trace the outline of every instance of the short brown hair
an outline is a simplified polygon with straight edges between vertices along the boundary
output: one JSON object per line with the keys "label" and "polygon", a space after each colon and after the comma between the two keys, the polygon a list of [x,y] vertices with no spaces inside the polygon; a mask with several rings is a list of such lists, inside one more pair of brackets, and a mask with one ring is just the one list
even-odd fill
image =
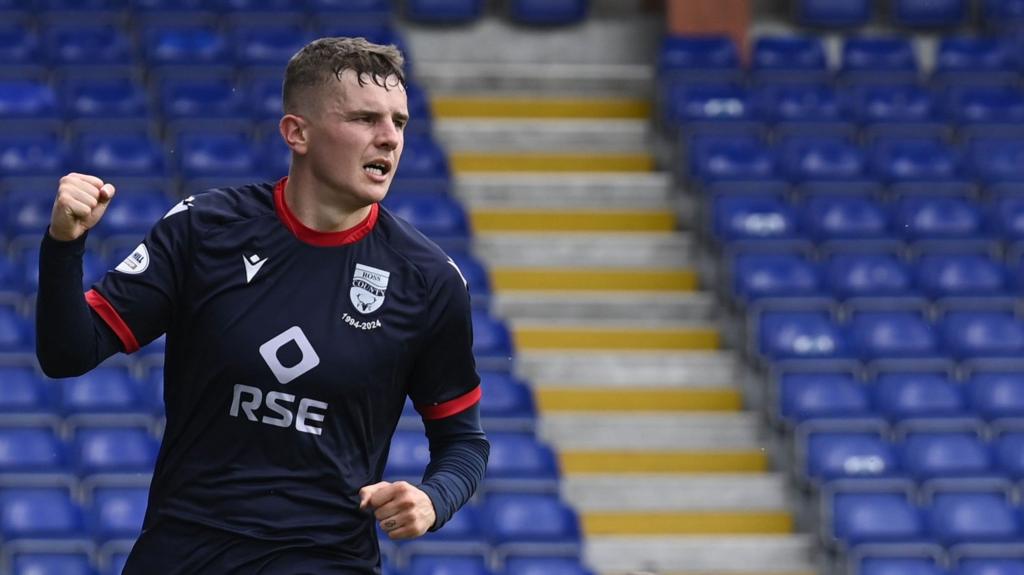
{"label": "short brown hair", "polygon": [[387,89],[386,79],[394,75],[404,89],[406,83],[403,69],[404,58],[396,46],[375,44],[361,38],[332,37],[318,39],[308,44],[292,57],[288,64],[283,85],[283,106],[286,113],[294,112],[297,104],[294,99],[306,89],[324,86],[334,80],[339,80],[346,68],[356,72],[358,81],[362,86],[367,78],[375,84]]}

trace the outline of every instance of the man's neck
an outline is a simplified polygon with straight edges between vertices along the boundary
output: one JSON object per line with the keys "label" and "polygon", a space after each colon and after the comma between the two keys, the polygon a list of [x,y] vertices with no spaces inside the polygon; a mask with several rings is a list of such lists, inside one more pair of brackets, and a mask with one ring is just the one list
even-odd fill
{"label": "man's neck", "polygon": [[347,230],[357,225],[367,217],[370,211],[371,205],[357,206],[348,205],[332,196],[331,192],[309,184],[302,174],[290,174],[284,192],[284,199],[288,209],[302,224],[311,229],[322,232],[335,232]]}

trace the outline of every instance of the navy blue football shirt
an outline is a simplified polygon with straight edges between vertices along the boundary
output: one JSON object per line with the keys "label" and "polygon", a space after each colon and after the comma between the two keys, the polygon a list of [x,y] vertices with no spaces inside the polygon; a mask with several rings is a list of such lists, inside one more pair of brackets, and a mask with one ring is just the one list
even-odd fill
{"label": "navy blue football shirt", "polygon": [[438,247],[406,223],[375,204],[364,222],[344,232],[324,233],[307,228],[290,213],[283,199],[285,181],[216,190],[190,197],[173,207],[130,255],[86,294],[86,300],[130,353],[166,332],[165,393],[167,424],[152,482],[144,530],[166,521],[196,524],[230,533],[291,545],[331,549],[344,564],[370,573],[379,561],[373,515],[358,509],[358,489],[381,480],[391,438],[408,394],[425,420],[444,419],[476,408],[481,392],[473,358],[469,296],[459,269]]}

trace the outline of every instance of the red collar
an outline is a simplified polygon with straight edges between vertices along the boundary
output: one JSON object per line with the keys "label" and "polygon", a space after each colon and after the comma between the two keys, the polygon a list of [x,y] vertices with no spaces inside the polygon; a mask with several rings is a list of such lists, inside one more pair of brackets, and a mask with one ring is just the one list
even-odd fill
{"label": "red collar", "polygon": [[322,232],[305,226],[291,211],[285,201],[284,192],[287,181],[287,176],[277,182],[274,191],[274,198],[275,210],[279,218],[286,228],[296,237],[303,242],[320,247],[340,246],[358,242],[372,231],[378,218],[379,208],[378,204],[372,204],[369,215],[362,221],[356,225],[346,230],[335,232]]}

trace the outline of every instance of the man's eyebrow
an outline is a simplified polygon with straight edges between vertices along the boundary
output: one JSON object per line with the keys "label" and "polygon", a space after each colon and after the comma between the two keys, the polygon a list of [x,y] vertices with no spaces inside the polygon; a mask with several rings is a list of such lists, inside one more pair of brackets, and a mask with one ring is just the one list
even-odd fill
{"label": "man's eyebrow", "polygon": [[394,118],[399,120],[403,122],[408,122],[409,118],[409,115],[405,113],[399,112],[397,112],[393,114]]}

